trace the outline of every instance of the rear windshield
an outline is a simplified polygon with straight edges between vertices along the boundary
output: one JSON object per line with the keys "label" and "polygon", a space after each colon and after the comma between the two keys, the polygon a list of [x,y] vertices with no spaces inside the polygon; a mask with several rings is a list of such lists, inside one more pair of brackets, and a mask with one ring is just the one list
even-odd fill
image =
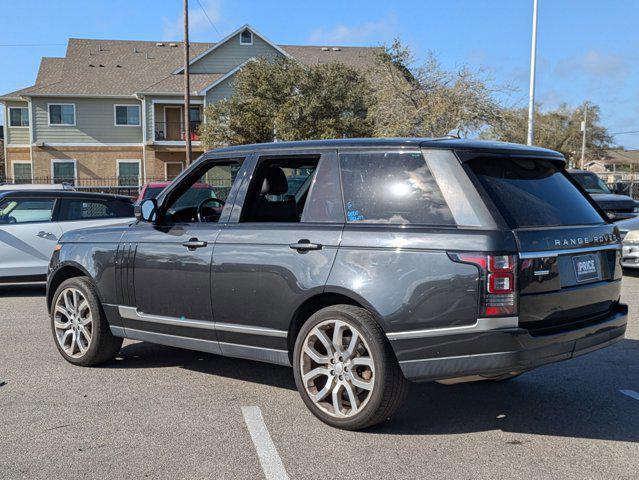
{"label": "rear windshield", "polygon": [[478,158],[469,162],[470,167],[511,228],[526,227],[572,225],[602,224],[604,220],[583,195],[557,166],[548,160],[538,159],[510,159]]}
{"label": "rear windshield", "polygon": [[572,175],[577,181],[588,193],[603,194],[610,194],[612,193],[603,180],[594,173],[572,173]]}

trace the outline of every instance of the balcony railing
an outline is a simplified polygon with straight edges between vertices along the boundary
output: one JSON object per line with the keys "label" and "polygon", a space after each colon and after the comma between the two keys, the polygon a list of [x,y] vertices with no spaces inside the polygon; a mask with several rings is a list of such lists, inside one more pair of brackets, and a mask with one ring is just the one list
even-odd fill
{"label": "balcony railing", "polygon": [[[155,141],[186,141],[186,134],[183,122],[155,122],[154,129],[154,137]],[[191,121],[189,124],[189,134],[192,141],[199,141],[199,129],[202,121]]]}

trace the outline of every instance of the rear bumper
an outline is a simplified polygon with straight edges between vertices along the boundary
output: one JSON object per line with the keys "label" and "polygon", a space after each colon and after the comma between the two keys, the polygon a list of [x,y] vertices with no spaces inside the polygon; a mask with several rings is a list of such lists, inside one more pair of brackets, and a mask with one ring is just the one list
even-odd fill
{"label": "rear bumper", "polygon": [[[521,328],[499,329],[490,331],[405,340],[395,340],[391,342],[397,354],[400,365],[405,377],[412,381],[434,380],[475,375],[495,376],[509,372],[530,370],[539,366],[572,358],[607,346],[622,339],[626,329],[628,310],[627,305],[619,304],[611,313],[595,324],[586,327],[551,335],[533,336],[526,330]],[[413,358],[418,351],[422,354],[421,358]]]}

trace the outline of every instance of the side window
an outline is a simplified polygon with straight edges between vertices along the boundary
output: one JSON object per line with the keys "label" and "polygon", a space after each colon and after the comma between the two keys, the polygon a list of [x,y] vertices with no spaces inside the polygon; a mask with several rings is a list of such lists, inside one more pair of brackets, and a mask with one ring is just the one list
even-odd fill
{"label": "side window", "polygon": [[75,221],[117,217],[115,210],[108,205],[105,201],[82,199],[63,199],[61,207],[61,219],[64,221]]}
{"label": "side window", "polygon": [[169,223],[184,222],[214,222],[218,221],[241,166],[241,159],[231,159],[227,161],[217,161],[202,167],[197,175],[185,178],[181,185],[171,194],[171,198],[166,199],[164,208],[165,212],[164,220]]}
{"label": "side window", "polygon": [[55,202],[54,199],[33,199],[22,198],[18,199],[3,199],[0,203],[0,224],[15,224],[41,222],[50,222],[52,219],[53,210]]}
{"label": "side window", "polygon": [[319,159],[318,156],[305,157],[297,156],[293,157],[261,157],[248,190],[246,198],[242,209],[241,222],[300,222],[303,214],[307,197]]}
{"label": "side window", "polygon": [[455,224],[452,214],[446,203],[436,182],[427,166],[421,153],[415,152],[372,152],[368,153],[340,153],[340,162],[342,183],[347,220],[350,223],[369,223],[429,225],[447,226]]}

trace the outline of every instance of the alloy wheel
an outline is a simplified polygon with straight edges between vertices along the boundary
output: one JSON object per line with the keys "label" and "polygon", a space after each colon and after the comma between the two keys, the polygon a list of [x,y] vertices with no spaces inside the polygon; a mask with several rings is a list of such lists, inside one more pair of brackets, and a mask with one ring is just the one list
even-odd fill
{"label": "alloy wheel", "polygon": [[67,288],[61,292],[56,301],[54,308],[54,326],[56,338],[60,346],[65,353],[71,357],[78,358],[82,357],[90,347],[93,331],[93,322],[92,313],[88,301],[82,292],[75,288]]}
{"label": "alloy wheel", "polygon": [[354,416],[363,409],[371,397],[375,384],[375,365],[368,345],[360,332],[350,324],[340,320],[328,320],[318,324],[309,332],[304,340],[300,357],[300,367],[302,382],[309,397],[317,406],[329,415],[342,418]]}

